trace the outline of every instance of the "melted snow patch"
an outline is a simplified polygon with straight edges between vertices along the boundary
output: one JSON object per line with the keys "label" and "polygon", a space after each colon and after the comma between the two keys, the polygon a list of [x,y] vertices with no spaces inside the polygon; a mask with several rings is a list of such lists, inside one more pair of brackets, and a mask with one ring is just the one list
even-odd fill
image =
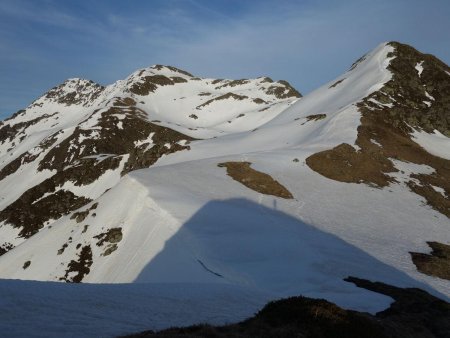
{"label": "melted snow patch", "polygon": [[417,63],[415,67],[416,71],[417,70],[419,77],[420,77],[423,71],[423,67],[422,65],[424,61],[420,61],[422,62]]}
{"label": "melted snow patch", "polygon": [[430,95],[426,90],[425,92],[425,96],[429,99],[434,101],[436,99],[434,97]]}
{"label": "melted snow patch", "polygon": [[431,185],[434,190],[439,193],[445,197],[446,197],[446,194],[444,189],[443,188]]}
{"label": "melted snow patch", "polygon": [[416,131],[412,135],[415,142],[419,144],[422,147],[428,152],[436,156],[450,160],[450,139],[436,130],[432,134],[421,131]]}
{"label": "melted snow patch", "polygon": [[380,143],[373,139],[370,139],[371,143],[372,143],[380,147],[382,147],[382,145]]}
{"label": "melted snow patch", "polygon": [[421,185],[420,181],[416,179],[409,177],[413,174],[424,174],[428,175],[434,173],[435,169],[429,166],[425,165],[421,165],[409,162],[405,162],[390,158],[394,165],[399,171],[393,173],[389,173],[389,176],[393,177],[398,181],[402,183],[413,181],[416,185]]}

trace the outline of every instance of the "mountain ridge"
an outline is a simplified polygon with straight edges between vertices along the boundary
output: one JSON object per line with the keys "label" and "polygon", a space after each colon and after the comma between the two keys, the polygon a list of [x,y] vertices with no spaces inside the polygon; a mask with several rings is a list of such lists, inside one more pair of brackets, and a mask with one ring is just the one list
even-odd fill
{"label": "mountain ridge", "polygon": [[343,282],[342,278],[352,275],[404,287],[421,287],[436,295],[450,296],[447,280],[418,271],[411,253],[429,252],[428,242],[450,243],[448,228],[449,160],[429,153],[428,149],[438,147],[444,155],[447,148],[449,81],[448,67],[406,46],[396,43],[383,43],[353,64],[349,71],[303,97],[287,83],[266,78],[231,80],[203,79],[173,67],[160,65],[138,70],[125,79],[104,88],[88,80],[71,79],[58,86],[0,125],[0,277],[11,278],[96,283],[220,283],[255,287],[274,297],[302,294],[324,298],[344,307],[372,312],[385,306],[386,299],[376,297]]}

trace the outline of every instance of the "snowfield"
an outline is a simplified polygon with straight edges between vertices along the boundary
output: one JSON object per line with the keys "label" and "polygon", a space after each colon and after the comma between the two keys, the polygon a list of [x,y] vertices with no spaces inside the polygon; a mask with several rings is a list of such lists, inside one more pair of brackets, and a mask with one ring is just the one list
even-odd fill
{"label": "snowfield", "polygon": [[[76,222],[72,213],[50,222],[36,234],[24,241],[9,224],[0,223],[0,235],[17,247],[0,257],[0,300],[1,307],[0,332],[9,337],[107,337],[144,330],[203,323],[222,324],[239,321],[252,315],[268,301],[294,295],[327,299],[344,308],[375,313],[389,306],[391,298],[362,289],[343,281],[344,277],[353,276],[403,287],[418,287],[446,300],[450,299],[449,281],[421,274],[412,263],[409,252],[430,252],[426,241],[450,242],[449,219],[427,205],[423,198],[411,192],[397,172],[398,182],[384,188],[338,182],[324,177],[310,169],[304,162],[310,155],[343,143],[355,146],[360,117],[356,104],[392,78],[387,68],[393,47],[383,43],[346,73],[303,98],[276,99],[266,93],[269,84],[261,78],[238,84],[233,93],[247,98],[241,100],[231,97],[201,105],[230,91],[227,80],[213,84],[213,79],[196,79],[168,68],[139,70],[126,79],[105,88],[93,102],[76,111],[42,99],[43,106],[31,111],[37,116],[51,109],[46,105],[57,105],[60,117],[56,126],[49,120],[33,126],[26,139],[12,155],[0,148],[0,163],[5,163],[38,145],[42,139],[61,129],[57,143],[61,142],[76,125],[94,131],[99,112],[95,112],[96,104],[108,105],[113,98],[129,96],[126,88],[147,76],[164,75],[185,79],[172,86],[162,86],[149,96],[135,96],[138,108],[145,112],[148,119],[197,139],[189,143],[190,148],[163,156],[151,167],[119,176],[128,158],[122,158],[118,169],[108,171],[92,184],[78,186],[69,181],[58,188],[93,200],[77,211],[91,210],[82,222]],[[251,162],[251,168],[270,175],[292,193],[294,199],[285,199],[255,191],[234,180],[217,164],[231,161]],[[37,171],[37,162],[30,162],[0,182],[0,208],[6,207],[30,187],[52,176],[52,171]],[[68,263],[79,255],[79,248],[89,245],[92,250],[92,263],[81,285],[56,283],[64,275]],[[431,153],[448,159],[450,140],[443,135],[415,132],[416,141]],[[106,229],[122,229],[117,248],[107,255],[98,238]],[[395,165],[407,174],[425,169],[398,161]],[[154,134],[134,145],[152,147]],[[267,110],[253,101],[261,97]]]}

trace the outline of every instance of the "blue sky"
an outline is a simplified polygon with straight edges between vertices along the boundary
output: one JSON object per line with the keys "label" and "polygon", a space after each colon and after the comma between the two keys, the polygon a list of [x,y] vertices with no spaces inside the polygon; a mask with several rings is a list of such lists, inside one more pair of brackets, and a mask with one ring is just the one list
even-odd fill
{"label": "blue sky", "polygon": [[168,64],[184,69],[196,75],[221,78],[242,78],[264,76],[287,80],[304,94],[346,71],[353,61],[382,42],[394,40],[410,44],[422,51],[434,54],[448,64],[450,63],[450,0],[347,0],[299,1],[277,0],[132,0],[128,1],[114,0],[0,0],[0,119],[26,106],[50,88],[71,77],[87,78],[102,84],[108,84],[125,77],[136,69],[155,64]]}

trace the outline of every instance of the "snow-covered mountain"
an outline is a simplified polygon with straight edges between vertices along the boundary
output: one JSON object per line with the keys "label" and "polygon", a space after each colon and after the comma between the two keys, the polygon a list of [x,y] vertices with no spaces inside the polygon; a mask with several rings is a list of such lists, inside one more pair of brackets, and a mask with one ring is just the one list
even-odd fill
{"label": "snow-covered mountain", "polygon": [[386,307],[390,299],[344,282],[343,277],[354,276],[401,286],[420,287],[443,298],[450,297],[447,255],[426,255],[431,249],[450,250],[450,68],[434,57],[398,43],[384,43],[360,59],[343,75],[303,97],[285,81],[275,82],[266,77],[248,80],[223,80],[199,78],[173,67],[158,65],[138,71],[106,88],[87,80],[69,79],[0,124],[0,278],[96,283],[178,283],[244,287],[267,295],[267,299],[299,294],[328,299],[344,307],[373,312]]}

